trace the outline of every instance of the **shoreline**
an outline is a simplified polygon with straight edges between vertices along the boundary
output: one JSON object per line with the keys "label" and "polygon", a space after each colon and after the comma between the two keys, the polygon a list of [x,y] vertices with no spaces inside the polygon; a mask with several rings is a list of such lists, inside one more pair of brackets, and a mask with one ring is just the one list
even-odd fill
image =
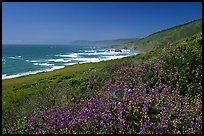
{"label": "shoreline", "polygon": [[[52,68],[39,71],[33,71],[25,72],[13,75],[8,75],[7,77],[6,74],[3,74],[2,75],[2,80],[15,79],[21,77],[25,77],[30,75],[34,75],[42,73],[46,73],[58,70],[60,70],[64,69],[69,66],[84,64],[92,63],[96,63],[104,61],[108,61],[113,60],[120,59],[136,55],[141,54],[139,53],[135,53],[137,54],[133,54],[128,56],[113,56],[116,58],[101,59],[100,61],[96,61],[90,62],[92,61],[87,62],[83,62],[71,63],[67,65],[61,66],[56,66]],[[3,76],[4,75],[5,75],[5,77]]]}

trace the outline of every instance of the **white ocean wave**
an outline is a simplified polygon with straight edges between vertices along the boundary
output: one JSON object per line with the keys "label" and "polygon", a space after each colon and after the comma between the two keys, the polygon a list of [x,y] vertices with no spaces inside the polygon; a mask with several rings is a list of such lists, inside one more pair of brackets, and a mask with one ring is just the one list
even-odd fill
{"label": "white ocean wave", "polygon": [[33,65],[34,65],[47,66],[53,66],[54,64],[42,63],[33,63]]}
{"label": "white ocean wave", "polygon": [[79,53],[77,54],[84,55],[97,55],[100,56],[98,55],[105,56],[111,56],[120,54],[120,52],[108,51],[104,52],[99,52],[85,53]]}
{"label": "white ocean wave", "polygon": [[54,66],[51,68],[39,71],[31,71],[17,74],[13,75],[9,75],[7,76],[6,74],[2,74],[2,79],[7,79],[19,77],[28,75],[35,74],[43,72],[53,71],[59,69],[66,67],[64,66]]}
{"label": "white ocean wave", "polygon": [[78,53],[65,54],[55,55],[56,56],[63,57],[76,58],[83,57],[80,55],[86,55],[93,56],[91,55],[95,56],[97,55],[98,56],[110,56],[123,55],[121,56],[126,55],[132,55],[136,53],[131,50],[121,49],[121,52],[115,52],[115,49],[110,49],[104,50],[106,49],[100,49],[99,51],[98,49],[99,52],[96,51],[98,50],[84,50],[84,52]]}
{"label": "white ocean wave", "polygon": [[16,59],[16,57],[7,57],[11,59]]}
{"label": "white ocean wave", "polygon": [[51,71],[64,68],[66,66],[55,66],[53,67],[49,70],[48,68],[48,72],[49,71]]}
{"label": "white ocean wave", "polygon": [[31,72],[26,72],[13,75],[7,75],[9,76],[5,75],[3,76],[2,74],[2,79],[7,79],[19,77],[32,74],[36,74],[40,72],[44,72],[42,71],[35,71]]}
{"label": "white ocean wave", "polygon": [[2,74],[2,79],[4,79],[7,75],[6,74]]}
{"label": "white ocean wave", "polygon": [[64,63],[64,66],[73,65],[78,63]]}
{"label": "white ocean wave", "polygon": [[78,53],[72,53],[70,54],[63,54],[57,55],[55,56],[63,57],[67,57],[74,58],[78,57]]}
{"label": "white ocean wave", "polygon": [[102,60],[99,58],[77,58],[72,60],[76,60],[86,62],[98,62]]}
{"label": "white ocean wave", "polygon": [[[35,65],[48,66],[53,66],[50,68],[38,71],[31,71],[18,74],[12,75],[10,75],[2,74],[2,79],[5,79],[18,77],[43,72],[53,71],[54,70],[63,68],[67,65],[73,65],[79,63],[77,62],[84,63],[95,62],[104,61],[108,60],[121,58],[137,54],[133,51],[129,50],[126,50],[122,49],[121,52],[116,52],[113,50],[99,50],[104,52],[95,52],[95,50],[91,49],[89,50],[87,50],[83,53],[74,53],[66,54],[54,55],[56,56],[60,56],[61,58],[54,59],[54,58],[49,59],[40,61],[38,60],[29,60],[27,59],[24,61],[28,62],[32,62],[34,66]],[[49,64],[53,62],[61,62],[63,66],[54,66],[54,64]],[[82,55],[94,55],[87,58],[82,57]],[[20,56],[16,56],[14,57],[10,57],[13,59],[17,59],[21,58]],[[76,63],[70,63],[73,59],[75,62]],[[96,55],[98,56],[93,56]],[[2,60],[3,62],[3,59]]]}
{"label": "white ocean wave", "polygon": [[59,59],[50,59],[47,61],[54,62],[70,62],[72,60]]}
{"label": "white ocean wave", "polygon": [[23,57],[21,56],[12,56],[7,58],[11,59],[19,59]]}
{"label": "white ocean wave", "polygon": [[41,61],[35,60],[31,60],[33,61],[28,61],[34,63],[39,62]]}
{"label": "white ocean wave", "polygon": [[98,50],[101,52],[102,52],[106,51],[103,49]]}

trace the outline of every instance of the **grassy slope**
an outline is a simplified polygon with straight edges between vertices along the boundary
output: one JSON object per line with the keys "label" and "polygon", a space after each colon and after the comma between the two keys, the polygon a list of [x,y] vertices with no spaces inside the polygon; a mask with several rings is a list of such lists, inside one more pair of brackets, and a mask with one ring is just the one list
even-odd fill
{"label": "grassy slope", "polygon": [[193,35],[197,33],[202,32],[202,19],[199,19],[185,24],[176,26],[169,29],[163,30],[159,32],[154,33],[150,35],[145,38],[139,40],[135,42],[130,42],[121,46],[112,46],[110,47],[119,48],[125,48],[134,49],[141,52],[145,52],[150,51],[154,49],[162,48],[168,46],[174,42],[183,38]]}
{"label": "grassy slope", "polygon": [[[9,104],[9,97],[16,99],[17,98],[13,98],[16,97],[20,94],[22,95],[20,91],[20,90],[24,89],[28,90],[30,87],[42,82],[42,78],[44,80],[52,80],[52,82],[59,82],[57,81],[64,77],[73,75],[78,76],[86,71],[93,69],[101,69],[105,67],[110,63],[112,63],[112,61],[107,61],[106,62],[92,63],[83,64],[68,66],[63,69],[61,69],[49,72],[44,72],[32,75],[30,75],[22,77],[14,78],[10,79],[2,80],[2,91],[3,105],[3,109],[7,108]],[[27,94],[31,94],[35,92],[29,91],[31,92],[27,92]],[[13,94],[14,90],[19,90],[14,93]],[[113,61],[117,61],[118,60],[113,60]],[[23,94],[25,92],[24,90]]]}
{"label": "grassy slope", "polygon": [[[63,69],[58,70],[50,72],[42,73],[12,79],[2,80],[2,90],[3,122],[9,122],[9,118],[11,120],[16,117],[24,116],[27,112],[30,113],[34,111],[37,111],[40,106],[45,107],[51,107],[54,105],[63,105],[63,103],[57,101],[59,98],[59,96],[65,96],[65,95],[69,96],[65,101],[65,103],[72,97],[70,96],[80,93],[74,86],[70,86],[67,80],[74,78],[86,78],[87,74],[91,72],[100,71],[99,75],[95,75],[97,78],[100,77],[104,80],[106,76],[102,74],[109,66],[116,62],[125,62],[126,65],[136,65],[151,58],[154,59],[158,57],[162,46],[155,47],[159,49],[157,49],[145,54],[142,54],[130,57],[120,59],[101,62],[95,63],[91,63],[83,64],[68,66]],[[159,32],[147,37],[147,41],[153,36],[155,36],[155,39],[159,37],[158,35],[163,32]],[[44,103],[44,99],[48,99],[48,103]],[[106,73],[109,74],[107,78],[111,78],[111,73]],[[56,101],[54,104],[50,104],[53,100]],[[178,30],[183,27],[177,27]],[[179,37],[180,38],[176,40],[180,40],[183,38]],[[161,44],[164,46],[169,44]],[[165,32],[167,34],[170,32],[166,31]],[[102,85],[105,82],[101,81]],[[198,26],[200,26],[199,21],[198,22]],[[173,27],[170,31],[174,30]],[[151,40],[154,41],[154,39]],[[168,41],[171,42],[173,41]]]}
{"label": "grassy slope", "polygon": [[[36,98],[37,98],[40,93],[47,91],[48,93],[52,91],[52,86],[57,86],[65,80],[72,78],[79,77],[86,78],[86,73],[91,72],[98,71],[102,71],[110,65],[116,62],[123,61],[128,61],[132,60],[133,57],[126,57],[128,58],[116,59],[117,60],[104,61],[96,63],[76,64],[77,65],[68,66],[62,69],[57,70],[50,72],[44,72],[32,75],[10,79],[2,80],[2,106],[3,111],[10,110],[12,107],[19,106],[26,104],[29,100],[34,99],[30,97],[32,96]],[[141,55],[134,56],[134,58],[139,58],[133,61],[135,62],[129,62],[131,63],[138,64],[143,61]],[[66,93],[72,94],[73,90],[65,88]]]}
{"label": "grassy slope", "polygon": [[[149,36],[145,38],[135,42],[124,44],[123,48],[124,47],[131,48],[144,52],[149,51],[156,49],[162,48],[169,45],[169,44],[188,36],[202,31],[202,21],[200,18],[199,20],[193,21],[183,25],[181,25],[152,34]],[[111,62],[113,61],[108,61],[106,62],[94,63],[77,65],[69,66],[64,69],[53,71],[55,72],[49,72],[33,75],[11,79],[3,80],[2,82],[3,98],[12,90],[17,88],[21,88],[21,87],[26,85],[29,86],[27,84],[31,85],[43,78],[43,79],[59,75],[70,75],[74,74],[78,75],[83,72],[93,68],[101,68],[101,69],[107,66],[107,64],[113,63]],[[4,105],[3,103],[3,107],[4,109]],[[83,65],[83,67],[80,66]],[[57,80],[57,79],[58,78],[54,79]]]}
{"label": "grassy slope", "polygon": [[68,81],[74,79],[78,80],[79,78],[86,79],[88,74],[93,76],[88,79],[92,79],[93,81],[98,83],[98,88],[100,88],[107,80],[111,78],[111,72],[107,73],[105,72],[109,66],[117,62],[124,62],[127,64],[132,64],[136,65],[142,62],[144,59],[143,55],[137,55],[135,56],[113,60],[99,62],[97,63],[90,63],[68,66],[62,69],[56,70],[51,72],[39,73],[34,75],[30,75],[11,79],[2,80],[2,125],[9,128],[12,124],[17,122],[18,119],[24,116],[27,116],[33,113],[48,107],[52,107],[56,105],[61,106],[67,103],[72,104],[70,100],[73,96],[77,96],[83,92],[84,90],[81,89],[81,84],[77,85],[73,84],[73,85]]}
{"label": "grassy slope", "polygon": [[[49,107],[53,107],[55,105],[62,106],[64,103],[57,102],[53,105],[54,104],[48,105],[53,102],[50,100],[46,106],[46,99],[51,99],[52,95],[53,91],[54,90],[54,94],[65,96],[71,96],[72,94],[76,95],[77,87],[73,87],[66,84],[64,89],[63,83],[69,83],[69,79],[86,78],[87,74],[90,75],[90,72],[96,72],[98,71],[102,73],[98,75],[93,79],[99,84],[100,82],[104,83],[103,81],[105,77],[101,74],[106,72],[109,67],[116,62],[121,62],[125,64],[122,68],[127,67],[138,65],[142,62],[150,63],[154,60],[162,57],[164,50],[162,49],[158,49],[144,54],[142,54],[126,58],[96,63],[90,63],[77,65],[69,66],[63,69],[57,70],[52,72],[42,73],[13,79],[3,80],[4,87],[3,85],[4,90],[7,84],[8,88],[6,88],[7,92],[14,91],[13,86],[17,89],[16,93],[9,93],[6,95],[4,91],[3,95],[3,102],[8,102],[14,106],[8,105],[3,105],[9,110],[13,112],[13,115],[11,116],[8,114],[4,114],[3,119],[3,123],[8,122],[15,119],[20,117],[25,116],[29,113],[39,111],[38,107],[45,106],[41,108]],[[172,52],[176,48],[183,48],[187,45],[191,45],[191,52],[193,49],[192,45],[196,44],[195,43],[194,37],[191,37],[172,45]],[[187,53],[185,58],[188,63],[188,61],[192,62],[192,58],[196,58],[200,58],[202,56],[197,56],[199,54],[189,54]],[[175,83],[181,86],[186,87],[186,81],[184,82],[182,78],[178,81],[176,78]],[[171,63],[166,66],[167,70],[165,71],[172,73],[168,69],[172,70],[175,68],[169,68],[176,62],[171,59],[170,60]],[[189,75],[189,69],[186,69],[183,74],[183,78],[188,79]],[[200,37],[195,39],[198,39],[198,43],[202,42],[202,37],[198,36]],[[60,97],[54,96],[54,99],[52,99],[57,101]],[[182,66],[180,67],[186,67],[181,63],[177,64]],[[109,80],[111,77],[111,71],[109,71]],[[191,80],[189,80],[190,84],[194,85]],[[53,86],[54,84],[54,89],[48,89]],[[32,95],[28,95],[29,90]],[[25,98],[30,100],[26,101],[24,100]],[[179,56],[171,56],[176,58]],[[69,102],[65,99],[65,103]],[[193,40],[194,41],[190,44],[189,43]],[[39,101],[39,102],[36,106],[35,104]],[[172,80],[172,86],[174,81]],[[83,84],[79,84],[80,87]],[[189,90],[188,88],[183,90]],[[3,109],[4,113],[6,109]],[[12,86],[8,85],[11,84],[12,82]],[[75,85],[78,86],[77,82]],[[67,90],[69,92],[67,95]],[[200,82],[200,79],[197,81]],[[78,93],[81,93],[80,90]],[[195,57],[192,55],[196,55]],[[115,69],[112,70],[116,71]],[[185,43],[188,42],[188,44]]]}

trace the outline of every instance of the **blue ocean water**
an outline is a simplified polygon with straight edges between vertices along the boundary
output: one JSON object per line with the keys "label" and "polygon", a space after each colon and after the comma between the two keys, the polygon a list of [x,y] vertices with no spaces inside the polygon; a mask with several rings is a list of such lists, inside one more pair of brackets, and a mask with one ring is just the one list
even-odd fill
{"label": "blue ocean water", "polygon": [[122,50],[122,52],[117,52],[116,53],[114,49],[105,49],[98,46],[76,45],[13,45],[3,44],[2,49],[2,79],[12,78],[31,74],[35,74],[41,72],[52,71],[56,69],[64,68],[67,65],[71,65],[79,63],[96,62],[113,59],[125,57],[137,54],[137,52],[132,50]]}

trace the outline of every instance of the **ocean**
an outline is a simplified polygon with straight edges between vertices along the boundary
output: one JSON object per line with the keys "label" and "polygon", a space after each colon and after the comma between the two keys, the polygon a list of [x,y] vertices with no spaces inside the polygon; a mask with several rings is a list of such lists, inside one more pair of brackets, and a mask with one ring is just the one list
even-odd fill
{"label": "ocean", "polygon": [[79,63],[98,62],[103,60],[107,60],[121,58],[137,54],[137,52],[132,50],[128,50],[122,49],[121,52],[117,52],[113,49],[101,48],[103,47],[90,45],[91,46],[83,45],[28,45],[15,45],[3,44],[2,47],[2,79],[5,79],[18,77],[31,74],[35,74],[41,72],[53,71],[54,70],[63,68],[67,65],[71,65]]}

